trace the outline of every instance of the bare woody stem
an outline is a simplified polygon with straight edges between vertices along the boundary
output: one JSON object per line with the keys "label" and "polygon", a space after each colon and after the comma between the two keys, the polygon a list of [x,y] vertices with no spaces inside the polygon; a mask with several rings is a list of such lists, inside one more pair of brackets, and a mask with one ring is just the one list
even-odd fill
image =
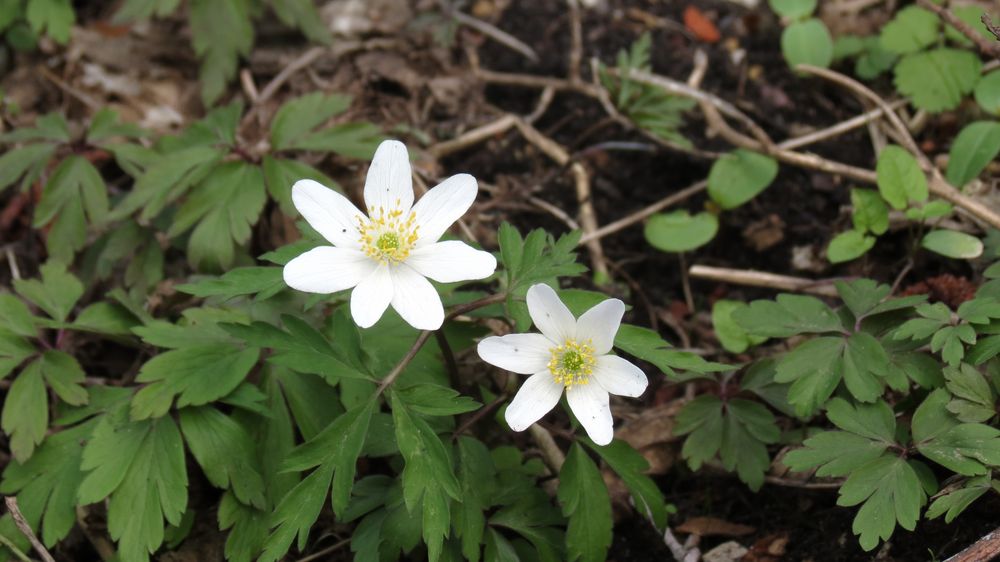
{"label": "bare woody stem", "polygon": [[20,510],[15,496],[9,496],[4,498],[6,506],[11,515],[18,530],[27,538],[38,555],[45,562],[55,562],[54,558],[50,554],[34,533]]}
{"label": "bare woody stem", "polygon": [[[424,330],[419,335],[411,347],[404,356],[388,374],[383,378],[376,391],[376,395],[381,395],[387,388],[393,384],[430,338],[434,331]],[[501,293],[492,295],[467,303],[457,306],[445,316],[445,321],[489,305],[501,302],[507,297]]]}

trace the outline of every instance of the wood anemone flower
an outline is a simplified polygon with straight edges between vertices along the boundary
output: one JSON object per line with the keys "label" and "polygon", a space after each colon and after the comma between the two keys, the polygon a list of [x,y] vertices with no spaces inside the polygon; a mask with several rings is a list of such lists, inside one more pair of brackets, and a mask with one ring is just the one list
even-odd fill
{"label": "wood anemone flower", "polygon": [[388,140],[381,143],[374,156],[364,185],[364,200],[368,212],[366,216],[341,194],[312,180],[299,180],[292,188],[292,202],[308,223],[332,245],[314,248],[288,262],[283,271],[284,280],[292,288],[309,293],[332,293],[352,288],[350,307],[353,319],[362,329],[375,325],[390,304],[408,324],[418,329],[435,330],[441,327],[445,316],[441,299],[428,279],[444,283],[482,279],[492,275],[496,268],[496,259],[488,252],[477,250],[460,241],[438,241],[445,231],[469,209],[477,194],[477,181],[469,174],[456,174],[430,190],[415,205],[410,164],[406,147],[400,141]]}
{"label": "wood anemone flower", "polygon": [[604,300],[576,319],[551,287],[537,283],[527,291],[527,306],[534,324],[542,333],[514,334],[484,338],[478,345],[478,353],[484,361],[512,372],[530,375],[507,408],[505,416],[507,422],[514,431],[522,431],[542,417],[556,405],[565,389],[569,407],[595,443],[606,446],[613,440],[613,422],[609,406],[609,394],[633,397],[641,396],[649,383],[642,370],[623,358],[609,354],[625,310],[625,304],[619,299]]}

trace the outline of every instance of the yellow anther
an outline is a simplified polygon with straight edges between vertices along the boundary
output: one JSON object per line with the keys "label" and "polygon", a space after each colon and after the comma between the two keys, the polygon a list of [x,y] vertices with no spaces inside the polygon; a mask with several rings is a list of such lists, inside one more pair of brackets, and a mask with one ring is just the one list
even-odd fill
{"label": "yellow anther", "polygon": [[358,217],[360,234],[360,242],[364,253],[373,259],[382,263],[396,263],[404,261],[408,256],[419,237],[414,212],[408,212],[405,220],[401,220],[404,211],[397,207],[386,212],[382,206],[370,209],[370,215],[367,219],[363,217]]}
{"label": "yellow anther", "polygon": [[564,344],[550,349],[551,356],[548,367],[556,382],[564,385],[569,390],[575,385],[584,385],[588,383],[596,362],[591,341],[580,343],[573,339],[567,339]]}

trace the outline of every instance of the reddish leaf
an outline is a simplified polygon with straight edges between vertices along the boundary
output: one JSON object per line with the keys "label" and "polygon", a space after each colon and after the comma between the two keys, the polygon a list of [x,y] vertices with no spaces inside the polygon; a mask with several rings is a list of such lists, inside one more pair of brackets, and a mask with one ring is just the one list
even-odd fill
{"label": "reddish leaf", "polygon": [[698,9],[692,5],[688,5],[683,12],[683,20],[686,27],[701,41],[709,43],[714,43],[720,41],[720,32],[713,22]]}

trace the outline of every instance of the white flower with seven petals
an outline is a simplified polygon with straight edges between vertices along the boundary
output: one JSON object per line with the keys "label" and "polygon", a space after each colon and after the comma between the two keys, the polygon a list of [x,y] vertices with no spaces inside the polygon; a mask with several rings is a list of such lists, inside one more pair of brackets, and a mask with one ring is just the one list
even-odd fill
{"label": "white flower with seven petals", "polygon": [[649,384],[643,371],[629,361],[615,355],[609,355],[625,309],[624,303],[617,299],[604,300],[576,319],[551,287],[537,283],[527,291],[527,304],[530,316],[541,333],[515,334],[486,338],[478,344],[478,353],[483,360],[498,367],[517,373],[530,375],[507,408],[505,418],[513,431],[522,431],[542,417],[557,404],[564,388],[569,406],[592,440],[599,445],[607,445],[613,440],[613,422],[609,406],[609,394],[639,397]]}
{"label": "white flower with seven petals", "polygon": [[469,209],[477,194],[477,181],[469,174],[456,174],[430,190],[415,205],[410,164],[406,148],[400,141],[388,140],[380,144],[373,158],[364,186],[364,199],[368,212],[367,217],[341,194],[312,180],[299,180],[292,188],[292,202],[308,223],[332,245],[314,248],[288,262],[283,271],[284,280],[292,288],[309,293],[332,293],[352,288],[350,307],[355,323],[364,328],[374,325],[390,304],[406,322],[418,329],[435,330],[443,324],[444,312],[439,295],[427,278],[444,283],[487,278],[496,270],[496,259],[488,252],[477,250],[460,241],[438,241],[445,231]]}

